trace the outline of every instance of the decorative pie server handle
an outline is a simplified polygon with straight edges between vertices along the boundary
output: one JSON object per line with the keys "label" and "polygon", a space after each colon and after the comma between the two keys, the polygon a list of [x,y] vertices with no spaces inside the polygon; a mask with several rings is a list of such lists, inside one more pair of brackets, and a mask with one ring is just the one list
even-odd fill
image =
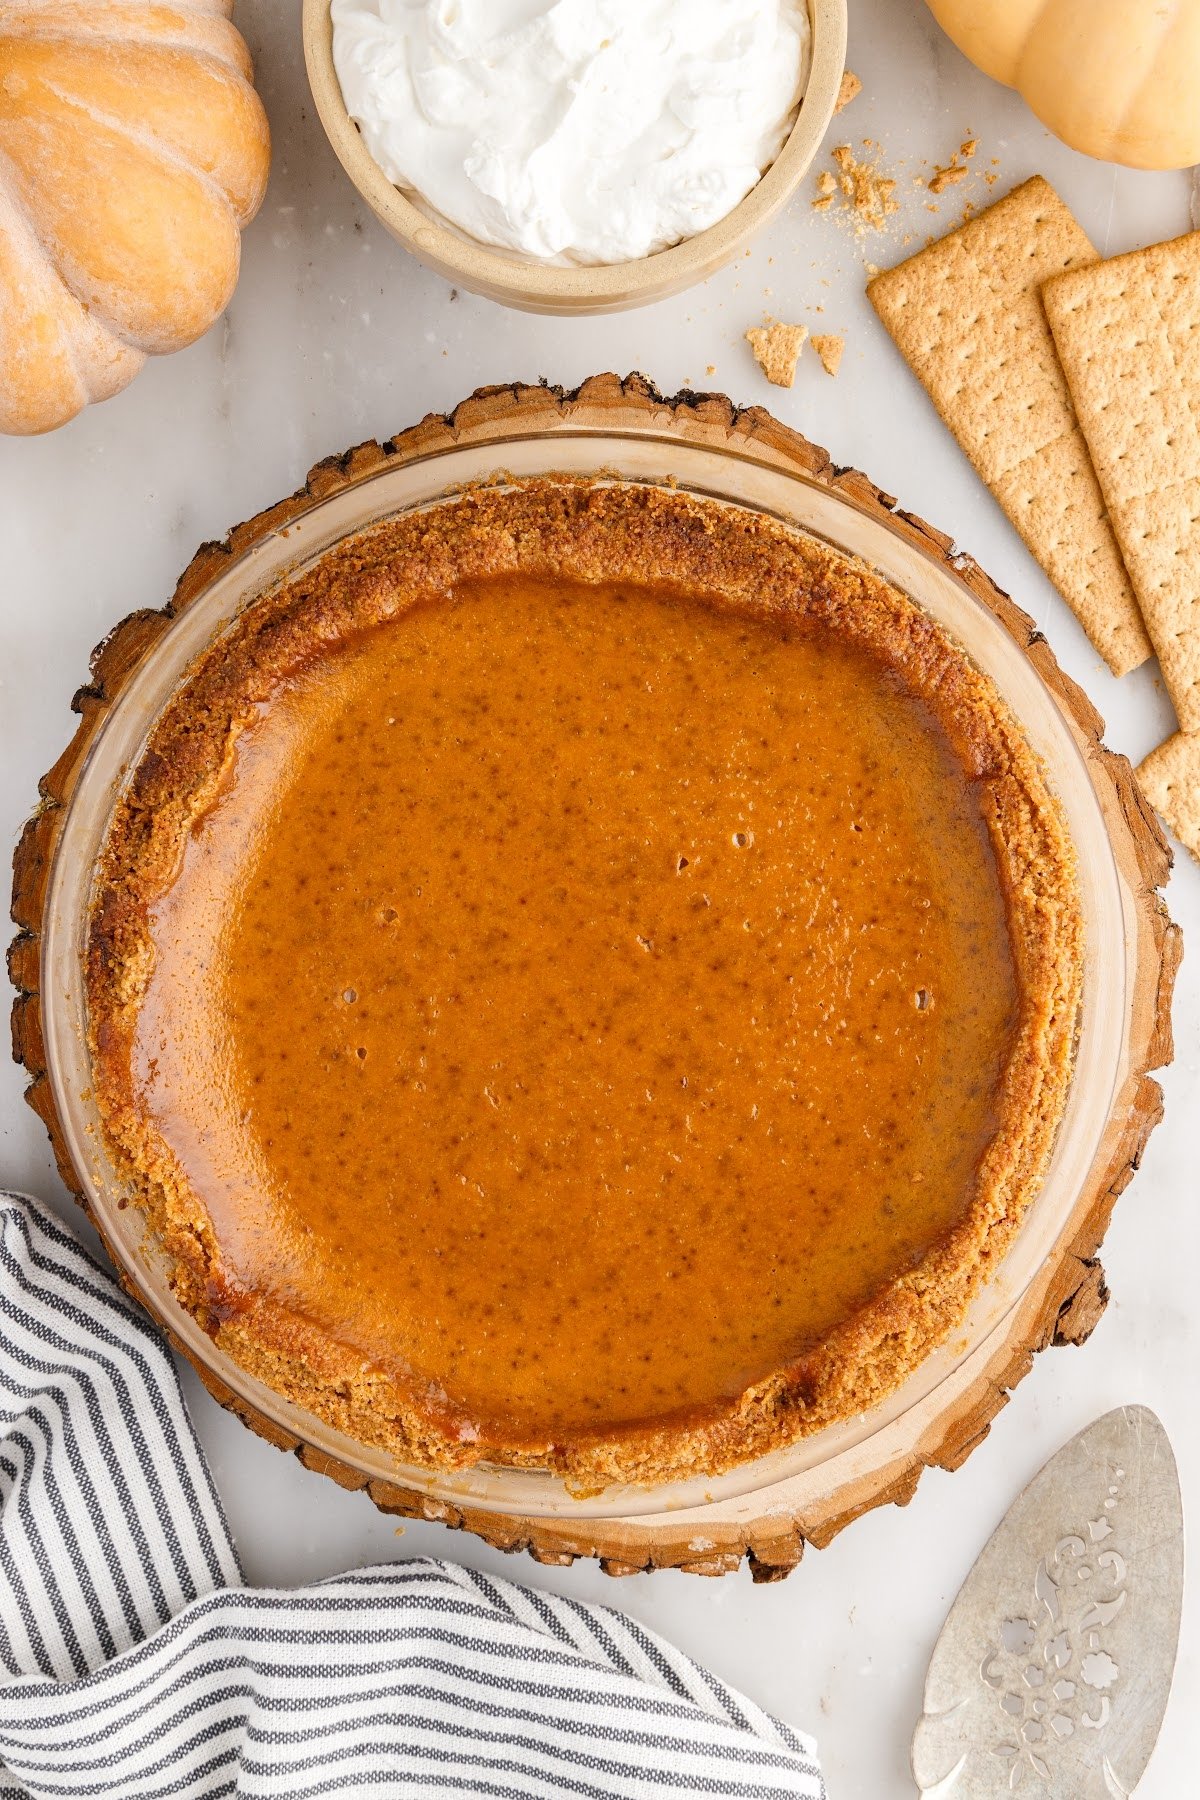
{"label": "decorative pie server handle", "polygon": [[1048,1462],[1011,1507],[970,1572],[939,1635],[927,1676],[923,1712],[912,1742],[912,1767],[919,1791],[931,1800],[997,1800],[1020,1790],[1039,1800],[1125,1800],[1146,1768],[1165,1712],[1176,1657],[1183,1587],[1183,1514],[1177,1471],[1169,1440],[1155,1413],[1139,1405],[1110,1411],[1070,1441]]}

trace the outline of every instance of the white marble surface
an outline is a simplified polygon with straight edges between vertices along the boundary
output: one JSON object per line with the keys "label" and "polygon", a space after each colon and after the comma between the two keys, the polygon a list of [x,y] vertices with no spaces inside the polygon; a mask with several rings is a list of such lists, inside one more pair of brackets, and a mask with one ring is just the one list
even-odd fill
{"label": "white marble surface", "polygon": [[[863,262],[898,259],[900,232],[862,243],[802,197],[751,254],[699,290],[639,313],[579,322],[529,318],[452,291],[389,241],[348,188],[312,114],[303,77],[297,0],[249,0],[239,8],[275,133],[275,163],[265,208],[245,239],[243,279],[227,317],[193,349],[148,369],[128,391],[45,440],[0,442],[0,838],[11,843],[70,727],[68,704],[94,642],[131,607],[160,605],[194,547],[300,483],[312,462],[369,435],[384,436],[486,382],[541,377],[571,385],[594,370],[643,368],[667,392],[694,381],[771,407],[955,536],[1030,611],[1109,721],[1108,742],[1137,759],[1170,730],[1170,710],[1151,666],[1115,684],[940,425],[863,300]],[[832,1800],[896,1800],[913,1792],[906,1754],[930,1649],[949,1602],[988,1533],[1022,1484],[1068,1435],[1117,1402],[1141,1400],[1158,1410],[1177,1445],[1192,1521],[1200,1521],[1200,1414],[1196,1411],[1200,957],[1185,964],[1176,999],[1177,1062],[1164,1076],[1168,1114],[1110,1228],[1104,1256],[1114,1300],[1087,1348],[1043,1355],[982,1447],[957,1475],[928,1474],[910,1507],[869,1515],[779,1586],[754,1589],[745,1574],[710,1582],[667,1572],[614,1584],[591,1565],[558,1571],[507,1559],[432,1525],[396,1530],[370,1507],[259,1443],[187,1383],[252,1580],[290,1583],[375,1559],[426,1551],[455,1556],[531,1582],[626,1606],[773,1710],[820,1734]],[[1101,250],[1116,252],[1187,228],[1187,178],[1113,171],[1054,143],[1015,97],[980,78],[944,40],[917,0],[853,0],[850,61],[867,86],[829,138],[876,136],[896,169],[914,241],[954,223],[961,208],[1040,170],[1055,182]],[[1188,1606],[1173,1706],[1142,1790],[1150,1800],[1194,1794],[1200,1758],[1200,1620]],[[791,393],[767,388],[740,337],[765,309],[848,337],[841,376],[830,382],[809,353]],[[70,1212],[39,1123],[22,1104],[20,1072],[0,1066],[0,1180],[38,1193]],[[936,218],[910,180],[927,159],[943,164],[968,131],[980,139],[971,181],[945,194]],[[1200,943],[1200,869],[1181,854],[1168,896],[1175,914]]]}

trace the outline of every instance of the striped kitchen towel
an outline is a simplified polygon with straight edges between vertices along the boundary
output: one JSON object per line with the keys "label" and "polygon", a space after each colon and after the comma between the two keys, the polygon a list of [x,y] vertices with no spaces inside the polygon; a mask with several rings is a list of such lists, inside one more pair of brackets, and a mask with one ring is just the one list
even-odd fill
{"label": "striped kitchen towel", "polygon": [[622,1614],[425,1558],[360,1570],[296,1591],[248,1588],[165,1345],[151,1324],[47,1207],[0,1193],[0,1800],[23,1796],[155,1800],[238,1794],[309,1800],[359,1789],[371,1795],[504,1800],[706,1795],[820,1800],[825,1795],[812,1741],[773,1719]]}

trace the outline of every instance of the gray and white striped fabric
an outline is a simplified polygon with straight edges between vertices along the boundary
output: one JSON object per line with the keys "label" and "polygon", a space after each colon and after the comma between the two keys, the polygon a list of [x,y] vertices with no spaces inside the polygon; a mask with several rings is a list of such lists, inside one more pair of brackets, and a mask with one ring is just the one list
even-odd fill
{"label": "gray and white striped fabric", "polygon": [[621,1797],[703,1795],[824,1800],[813,1742],[769,1717],[642,1627],[612,1610],[560,1599],[429,1558],[366,1569],[295,1591],[248,1589],[166,1348],[150,1323],[47,1208],[30,1199],[0,1194],[0,1800],[29,1795],[74,1800],[190,1800],[225,1794],[309,1800],[359,1789],[380,1797]]}

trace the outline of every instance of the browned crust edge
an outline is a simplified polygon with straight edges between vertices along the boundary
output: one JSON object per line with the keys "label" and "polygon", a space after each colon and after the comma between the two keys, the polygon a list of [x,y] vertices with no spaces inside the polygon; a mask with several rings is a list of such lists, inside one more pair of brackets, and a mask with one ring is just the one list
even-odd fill
{"label": "browned crust edge", "polygon": [[924,1466],[957,1467],[981,1437],[1038,1350],[1053,1342],[1083,1342],[1108,1296],[1094,1256],[1114,1202],[1133,1172],[1162,1107],[1159,1089],[1146,1072],[1171,1059],[1170,996],[1182,942],[1156,891],[1170,871],[1170,850],[1124,759],[1101,745],[1102,721],[1078,687],[1063,674],[1031,621],[944,535],[902,511],[857,471],[835,469],[825,453],[757,408],[736,411],[723,396],[683,393],[668,402],[642,377],[593,377],[574,392],[518,386],[481,390],[446,417],[431,416],[384,447],[372,442],[316,466],[303,490],[233,531],[224,543],[202,546],[163,612],[134,613],[94,654],[91,681],[72,702],[82,720],[72,742],[40,785],[42,803],[26,827],[14,859],[14,918],[21,929],[9,952],[9,969],[19,994],[13,1012],[14,1054],[31,1075],[26,1097],[47,1125],[63,1179],[83,1201],[82,1184],[69,1161],[45,1070],[38,991],[41,918],[57,831],[88,746],[114,697],[163,630],[239,554],[329,495],[389,466],[469,443],[503,443],[507,436],[570,429],[650,430],[739,453],[829,487],[955,573],[993,610],[1057,696],[1089,761],[1108,818],[1115,854],[1138,904],[1138,964],[1128,1079],[1118,1097],[1095,1173],[1040,1281],[1018,1310],[1005,1342],[970,1389],[917,1448],[865,1481],[849,1482],[801,1518],[762,1497],[762,1508],[705,1519],[703,1549],[694,1543],[694,1522],[530,1520],[454,1507],[342,1466],[279,1430],[203,1368],[199,1372],[212,1393],[268,1439],[351,1488],[365,1487],[382,1509],[466,1528],[504,1549],[527,1548],[543,1561],[564,1562],[597,1555],[612,1574],[663,1565],[719,1574],[748,1556],[756,1579],[774,1579],[798,1562],[805,1540],[821,1544],[871,1505],[909,1499]]}

